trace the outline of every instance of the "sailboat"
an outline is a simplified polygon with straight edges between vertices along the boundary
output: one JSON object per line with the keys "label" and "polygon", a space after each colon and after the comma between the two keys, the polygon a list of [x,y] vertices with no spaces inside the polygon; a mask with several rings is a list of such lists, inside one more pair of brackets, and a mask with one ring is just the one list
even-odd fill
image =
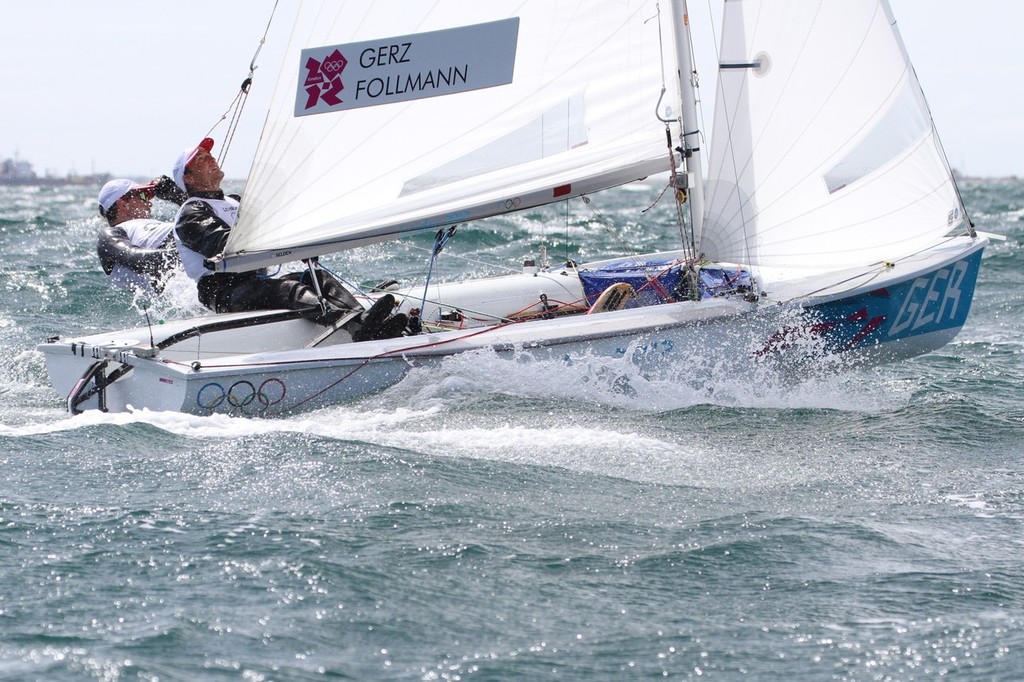
{"label": "sailboat", "polygon": [[[435,366],[454,355],[479,354],[515,360],[525,357],[571,364],[592,357],[609,358],[652,374],[694,355],[804,370],[841,358],[843,367],[895,362],[933,351],[953,340],[967,319],[987,238],[972,227],[887,0],[802,1],[724,0],[711,144],[701,128],[690,22],[685,0],[631,0],[404,3],[406,2],[302,2],[245,190],[242,210],[223,253],[208,264],[219,272],[248,271],[437,231],[424,282],[387,288],[402,312],[419,318],[420,333],[356,343],[343,325],[319,323],[298,310],[221,314],[114,332],[54,337],[41,346],[52,383],[71,411],[151,409],[201,414],[278,415],[340,403],[394,386],[414,368]],[[457,225],[588,196],[646,178],[663,184],[680,222],[679,249],[585,263],[536,260],[512,275],[430,283],[430,267]],[[384,291],[353,292],[369,307]]]}

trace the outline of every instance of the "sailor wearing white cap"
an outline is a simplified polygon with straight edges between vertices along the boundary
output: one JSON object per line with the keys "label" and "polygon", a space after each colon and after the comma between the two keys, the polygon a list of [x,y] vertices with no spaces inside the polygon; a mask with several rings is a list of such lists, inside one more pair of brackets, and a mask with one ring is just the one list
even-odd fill
{"label": "sailor wearing white cap", "polygon": [[103,269],[112,285],[122,287],[161,290],[166,274],[178,261],[171,234],[173,223],[151,219],[151,202],[155,195],[179,203],[183,199],[170,179],[165,176],[144,185],[123,178],[109,181],[101,188],[98,197],[100,215],[108,222],[98,231],[97,252]]}

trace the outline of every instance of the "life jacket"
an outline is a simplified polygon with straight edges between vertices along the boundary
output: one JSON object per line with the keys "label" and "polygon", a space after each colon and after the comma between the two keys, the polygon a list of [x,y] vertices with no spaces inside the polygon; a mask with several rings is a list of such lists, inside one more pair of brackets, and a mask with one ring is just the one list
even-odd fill
{"label": "life jacket", "polygon": [[[238,219],[239,202],[230,197],[219,199],[192,197],[185,201],[181,206],[174,222],[177,223],[183,209],[188,205],[195,202],[204,203],[213,209],[214,214],[232,228]],[[200,278],[213,274],[213,271],[203,266],[206,256],[191,249],[182,243],[175,230],[175,240],[183,267],[189,277],[198,282]]]}

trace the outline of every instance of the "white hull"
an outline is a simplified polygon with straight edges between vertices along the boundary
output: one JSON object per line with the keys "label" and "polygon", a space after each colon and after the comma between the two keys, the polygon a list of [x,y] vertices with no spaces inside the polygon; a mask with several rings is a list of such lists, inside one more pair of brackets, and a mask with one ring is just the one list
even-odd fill
{"label": "white hull", "polygon": [[[148,328],[55,340],[41,346],[53,386],[62,397],[79,396],[74,410],[99,409],[118,411],[141,409],[180,411],[188,413],[284,414],[347,401],[393,386],[413,367],[431,366],[449,356],[477,351],[527,355],[535,359],[574,362],[589,356],[620,358],[646,372],[662,371],[667,363],[685,363],[702,356],[707,372],[733,372],[760,365],[804,367],[832,354],[857,363],[890,362],[930,352],[949,342],[959,331],[969,307],[984,241],[961,238],[922,256],[850,280],[847,273],[800,282],[799,291],[814,293],[800,297],[794,284],[785,294],[750,302],[739,296],[679,302],[591,314],[575,313],[549,319],[484,324],[485,314],[506,318],[535,306],[534,313],[545,312],[538,295],[543,293],[549,301],[572,297],[577,302],[566,310],[581,309],[578,279],[556,270],[536,276],[525,274],[442,286],[446,310],[463,310],[458,329],[426,332],[410,337],[354,343],[343,329],[332,333],[306,319],[287,319],[255,325],[207,331],[154,352]],[[152,329],[154,344],[204,324],[249,320],[269,316],[266,311],[171,322]],[[106,361],[95,377],[84,382],[87,390],[119,370],[123,375],[83,400],[88,391],[75,389],[85,373]],[[404,292],[403,308],[419,307],[420,292]],[[842,291],[827,288],[830,282],[847,280]]]}

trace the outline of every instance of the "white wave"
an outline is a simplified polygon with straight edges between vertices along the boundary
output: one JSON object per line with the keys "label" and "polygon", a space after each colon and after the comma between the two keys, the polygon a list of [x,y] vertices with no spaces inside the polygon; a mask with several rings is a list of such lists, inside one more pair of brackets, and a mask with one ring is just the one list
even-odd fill
{"label": "white wave", "polygon": [[885,368],[796,380],[769,367],[737,369],[713,358],[693,356],[664,367],[657,373],[643,370],[624,358],[589,356],[571,361],[537,359],[527,354],[508,355],[485,351],[446,358],[438,368],[412,370],[402,383],[386,392],[390,401],[412,405],[441,404],[495,394],[602,406],[642,412],[667,412],[702,405],[744,408],[787,409],[827,409],[858,412],[882,412],[906,407],[914,389],[911,382],[895,378],[896,374]]}

